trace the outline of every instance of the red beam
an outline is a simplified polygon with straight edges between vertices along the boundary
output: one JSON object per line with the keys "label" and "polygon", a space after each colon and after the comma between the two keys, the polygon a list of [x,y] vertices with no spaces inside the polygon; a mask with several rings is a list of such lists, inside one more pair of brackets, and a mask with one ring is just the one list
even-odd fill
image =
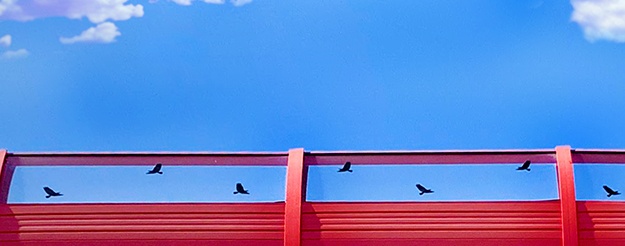
{"label": "red beam", "polygon": [[284,246],[297,246],[301,245],[301,227],[302,209],[304,180],[304,151],[303,147],[298,149],[293,149],[289,150],[287,173],[286,196],[284,235]]}
{"label": "red beam", "polygon": [[9,171],[8,170],[8,165],[5,165],[5,161],[7,153],[7,151],[3,149],[1,150],[0,151],[0,204],[6,204],[7,201],[10,182],[10,177],[6,177]]}
{"label": "red beam", "polygon": [[555,151],[537,151],[470,151],[444,152],[440,151],[424,152],[327,152],[312,152],[305,157],[307,165],[341,165],[348,161],[354,164],[361,165],[390,164],[406,164],[410,165],[419,164],[499,164],[522,163],[526,160],[531,160],[533,164],[539,164],[543,163],[552,164],[556,162]]}
{"label": "red beam", "polygon": [[593,164],[597,163],[616,164],[625,164],[625,150],[594,150],[576,149],[572,151],[572,159],[575,164],[583,164],[588,163]]}
{"label": "red beam", "polygon": [[560,198],[561,204],[562,228],[562,246],[578,246],[578,234],[577,211],[577,207],[575,194],[574,175],[572,161],[571,149],[570,146],[558,146],[556,149],[556,154],[557,160],[556,164]]}
{"label": "red beam", "polygon": [[117,165],[153,165],[156,163],[161,163],[168,166],[173,165],[214,165],[218,166],[223,165],[232,166],[236,165],[251,166],[286,166],[287,158],[286,154],[202,154],[187,154],[161,153],[147,154],[141,153],[127,154],[123,153],[119,154],[87,154],[79,153],[77,154],[12,154],[7,157],[7,162],[14,166],[52,166],[56,165],[69,166],[94,166]]}

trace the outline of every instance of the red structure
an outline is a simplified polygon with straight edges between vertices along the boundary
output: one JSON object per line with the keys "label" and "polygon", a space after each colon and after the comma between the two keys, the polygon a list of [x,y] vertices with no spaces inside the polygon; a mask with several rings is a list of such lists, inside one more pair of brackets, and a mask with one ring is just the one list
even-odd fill
{"label": "red structure", "polygon": [[[0,149],[0,245],[261,245],[311,246],[316,245],[455,245],[488,245],[625,245],[625,202],[592,202],[576,201],[572,164],[597,163],[625,164],[625,151],[589,150],[572,150],[566,145],[549,150],[381,152],[306,152],[302,149],[293,149],[286,153],[91,153],[13,154]],[[152,165],[157,162],[167,165],[256,165],[287,166],[286,200],[279,203],[175,203],[137,204],[124,203],[90,204],[6,204],[13,171],[19,166],[64,165]],[[305,202],[307,167],[313,165],[340,165],[347,161],[357,165],[404,164],[482,164],[521,163],[529,158],[534,163],[556,163],[560,198],[552,201],[506,202]]]}

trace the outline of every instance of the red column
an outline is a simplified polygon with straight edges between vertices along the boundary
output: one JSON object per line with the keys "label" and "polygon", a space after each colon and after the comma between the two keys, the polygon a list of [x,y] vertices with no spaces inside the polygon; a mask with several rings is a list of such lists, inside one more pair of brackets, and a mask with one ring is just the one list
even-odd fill
{"label": "red column", "polygon": [[301,245],[301,225],[304,179],[304,151],[303,147],[298,149],[293,149],[289,150],[286,184],[286,194],[284,236],[284,246],[297,246]]}
{"label": "red column", "polygon": [[8,185],[5,185],[6,182],[11,182],[6,180],[5,179],[6,173],[8,172],[6,165],[5,167],[5,162],[7,151],[5,150],[0,150],[0,204],[4,204],[7,202],[8,194]]}
{"label": "red column", "polygon": [[559,193],[561,205],[562,229],[562,246],[578,246],[578,230],[577,215],[575,191],[573,166],[570,146],[558,146],[556,149],[556,155],[557,161],[556,165],[559,189]]}

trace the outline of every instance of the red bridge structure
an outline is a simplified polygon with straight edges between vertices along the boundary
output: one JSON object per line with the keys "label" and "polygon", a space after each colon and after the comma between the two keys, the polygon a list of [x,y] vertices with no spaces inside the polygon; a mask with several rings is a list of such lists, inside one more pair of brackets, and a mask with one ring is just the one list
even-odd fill
{"label": "red bridge structure", "polygon": [[[625,164],[625,151],[572,149],[566,145],[546,150],[412,151],[377,152],[306,152],[302,149],[292,149],[284,153],[11,153],[0,149],[0,245],[227,245],[318,246],[353,245],[368,246],[391,245],[395,246],[420,245],[454,246],[473,245],[491,246],[500,245],[563,245],[567,246],[614,245],[625,245],[625,202],[589,201],[576,201],[573,170],[573,164],[596,163]],[[16,167],[27,166],[81,165],[86,166],[151,165],[158,162],[168,165],[246,165],[287,166],[285,202],[269,203],[84,203],[59,204],[12,204],[7,202],[12,177]],[[308,166],[316,165],[341,165],[347,161],[357,165],[404,164],[408,165],[431,164],[484,164],[523,163],[529,156],[533,163],[556,164],[559,199],[546,201],[503,202],[308,202],[305,198]]]}

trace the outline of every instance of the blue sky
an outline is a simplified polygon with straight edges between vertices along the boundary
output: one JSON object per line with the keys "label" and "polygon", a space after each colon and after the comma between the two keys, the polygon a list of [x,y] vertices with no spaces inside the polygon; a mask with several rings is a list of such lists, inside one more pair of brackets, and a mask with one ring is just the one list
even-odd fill
{"label": "blue sky", "polygon": [[31,151],[282,151],[298,147],[315,150],[481,149],[548,148],[564,144],[577,148],[624,148],[625,94],[625,31],[624,1],[542,1],[538,0],[492,1],[306,1],[151,1],[17,0],[0,2],[0,147],[14,152]]}

